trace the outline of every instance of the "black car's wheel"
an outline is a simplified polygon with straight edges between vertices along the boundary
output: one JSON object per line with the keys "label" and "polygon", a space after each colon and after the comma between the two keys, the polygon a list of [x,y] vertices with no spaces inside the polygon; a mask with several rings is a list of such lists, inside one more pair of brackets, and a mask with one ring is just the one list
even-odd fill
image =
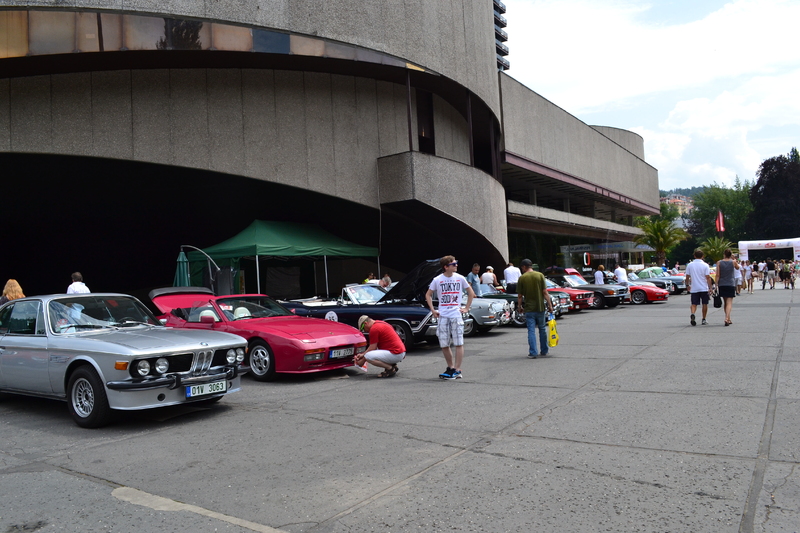
{"label": "black car's wheel", "polygon": [[480,328],[475,328],[477,333],[482,335],[487,333],[493,329],[493,327],[482,327]]}
{"label": "black car's wheel", "polygon": [[616,307],[621,303],[621,299],[616,299],[612,300],[607,300],[606,303],[607,307],[612,308]]}
{"label": "black car's wheel", "polygon": [[599,293],[595,293],[593,308],[597,309],[601,309],[605,307],[606,305],[606,301],[604,296],[603,295]]}
{"label": "black car's wheel", "polygon": [[410,327],[406,323],[393,321],[387,321],[393,328],[403,343],[407,352],[413,348],[414,342],[413,336]]}
{"label": "black car's wheel", "polygon": [[260,340],[256,340],[251,342],[249,350],[249,364],[253,378],[259,381],[273,381],[276,376],[274,354],[269,346],[264,342]]}
{"label": "black car's wheel", "polygon": [[81,427],[90,428],[102,427],[110,422],[113,412],[109,406],[105,389],[96,371],[87,364],[76,369],[69,378],[67,389],[68,410],[76,423]]}
{"label": "black car's wheel", "polygon": [[475,322],[474,318],[470,314],[469,318],[472,319],[471,322],[465,319],[463,333],[464,337],[470,337],[476,334],[477,330],[475,326]]}
{"label": "black car's wheel", "polygon": [[526,318],[524,312],[521,312],[515,309],[512,316],[512,324],[517,327],[526,327],[527,323]]}
{"label": "black car's wheel", "polygon": [[644,290],[634,290],[631,294],[631,302],[637,305],[642,304],[647,302],[647,297]]}

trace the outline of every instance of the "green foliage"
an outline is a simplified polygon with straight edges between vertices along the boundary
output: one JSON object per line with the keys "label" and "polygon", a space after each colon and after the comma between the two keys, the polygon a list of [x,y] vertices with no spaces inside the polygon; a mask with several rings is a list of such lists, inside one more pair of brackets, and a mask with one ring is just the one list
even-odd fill
{"label": "green foliage", "polygon": [[672,221],[680,217],[680,213],[677,207],[671,204],[661,203],[660,206],[660,215],[652,215],[648,217],[636,217],[634,221],[634,226],[640,227],[645,221],[650,220],[650,221],[663,220]]}
{"label": "green foliage", "polygon": [[722,237],[711,237],[702,242],[699,248],[704,252],[706,261],[713,264],[723,258],[725,249],[729,248],[734,249],[735,244]]}
{"label": "green foliage", "polygon": [[717,235],[715,224],[718,211],[723,211],[725,226],[724,236],[733,241],[745,240],[748,236],[745,227],[748,217],[753,210],[753,205],[750,200],[751,183],[746,180],[742,183],[737,175],[733,187],[729,188],[715,183],[694,197],[694,207],[688,216],[689,222],[688,231],[699,240],[708,239]]}
{"label": "green foliage", "polygon": [[676,188],[668,191],[660,190],[659,192],[661,197],[665,197],[671,194],[676,194],[684,196],[693,197],[705,190],[706,186],[698,186],[700,187],[682,188]]}
{"label": "green foliage", "polygon": [[751,239],[772,239],[792,237],[794,232],[793,223],[796,217],[797,207],[800,203],[800,155],[795,147],[788,155],[770,158],[762,162],[757,174],[758,178],[751,190],[749,196],[753,209],[747,221],[746,228]]}
{"label": "green foliage", "polygon": [[659,266],[665,262],[666,254],[680,242],[690,236],[684,230],[675,226],[672,220],[657,219],[657,220],[644,219],[638,226],[644,233],[638,236],[633,240],[638,244],[644,244],[654,249],[656,253],[657,263]]}

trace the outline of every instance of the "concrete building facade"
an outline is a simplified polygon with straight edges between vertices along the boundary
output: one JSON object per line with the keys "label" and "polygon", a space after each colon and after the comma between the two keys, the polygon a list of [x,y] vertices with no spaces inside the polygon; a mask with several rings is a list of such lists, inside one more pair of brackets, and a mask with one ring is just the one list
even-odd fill
{"label": "concrete building facade", "polygon": [[[545,235],[584,239],[629,240],[637,231],[631,226],[632,216],[658,212],[657,172],[644,161],[642,137],[622,130],[586,125],[497,69],[494,4],[485,0],[446,2],[388,0],[384,2],[269,0],[199,2],[135,0],[95,1],[5,1],[0,2],[0,160],[6,170],[3,181],[29,187],[56,209],[41,214],[69,226],[121,217],[119,224],[159,231],[166,250],[184,237],[204,247],[233,234],[255,218],[314,222],[347,239],[381,248],[381,263],[403,272],[422,260],[452,252],[466,261],[501,262],[530,249],[519,237]],[[67,182],[78,200],[91,201],[96,217],[57,207],[64,196],[53,191]],[[41,236],[34,226],[21,231],[14,245],[24,248]],[[218,214],[172,229],[174,221],[187,219],[198,210]],[[131,202],[128,210],[108,207],[108,199]],[[93,244],[125,247],[107,235]],[[556,248],[555,242],[531,250],[543,256]],[[143,222],[142,212],[157,212],[163,217]],[[354,281],[344,265],[339,281]]]}

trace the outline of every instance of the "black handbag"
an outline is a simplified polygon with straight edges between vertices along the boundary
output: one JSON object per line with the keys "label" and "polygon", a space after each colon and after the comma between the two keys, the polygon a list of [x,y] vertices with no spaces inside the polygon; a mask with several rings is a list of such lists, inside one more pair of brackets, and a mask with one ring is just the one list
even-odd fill
{"label": "black handbag", "polygon": [[721,308],[723,304],[722,298],[719,294],[718,289],[714,288],[716,289],[713,292],[713,307],[716,308]]}

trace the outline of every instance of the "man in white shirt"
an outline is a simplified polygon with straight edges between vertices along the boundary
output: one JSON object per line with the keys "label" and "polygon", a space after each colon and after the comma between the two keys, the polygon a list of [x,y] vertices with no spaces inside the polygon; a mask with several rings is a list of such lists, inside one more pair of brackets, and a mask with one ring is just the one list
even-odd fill
{"label": "man in white shirt", "polygon": [[685,271],[686,285],[691,297],[691,309],[690,322],[692,326],[696,326],[696,322],[695,315],[697,306],[702,303],[702,325],[707,325],[706,316],[707,316],[709,297],[709,291],[713,284],[710,274],[710,269],[707,263],[702,259],[704,255],[703,251],[699,249],[694,252],[695,259],[687,265]]}
{"label": "man in white shirt", "polygon": [[614,274],[619,285],[628,286],[629,284],[626,271],[618,262],[615,269]]}
{"label": "man in white shirt", "polygon": [[[468,311],[476,294],[465,278],[456,272],[458,261],[451,255],[441,257],[440,263],[445,272],[433,279],[426,294],[426,302],[433,315],[437,319],[437,336],[448,368],[438,376],[442,379],[452,380],[461,378],[461,364],[463,360],[464,350],[463,330],[464,326],[462,314]],[[465,288],[468,296],[466,306],[462,306],[462,293]],[[438,309],[434,308],[432,301],[432,295],[436,291],[438,302]],[[451,341],[455,348],[455,360],[454,362],[450,347]]]}
{"label": "man in white shirt", "polygon": [[68,288],[66,294],[85,294],[91,292],[87,286],[83,282],[82,276],[80,272],[75,272],[70,276],[73,282]]}
{"label": "man in white shirt", "polygon": [[506,269],[504,271],[504,278],[506,282],[506,289],[508,293],[517,293],[516,286],[518,281],[521,275],[520,269],[514,266],[512,262],[509,262]]}

